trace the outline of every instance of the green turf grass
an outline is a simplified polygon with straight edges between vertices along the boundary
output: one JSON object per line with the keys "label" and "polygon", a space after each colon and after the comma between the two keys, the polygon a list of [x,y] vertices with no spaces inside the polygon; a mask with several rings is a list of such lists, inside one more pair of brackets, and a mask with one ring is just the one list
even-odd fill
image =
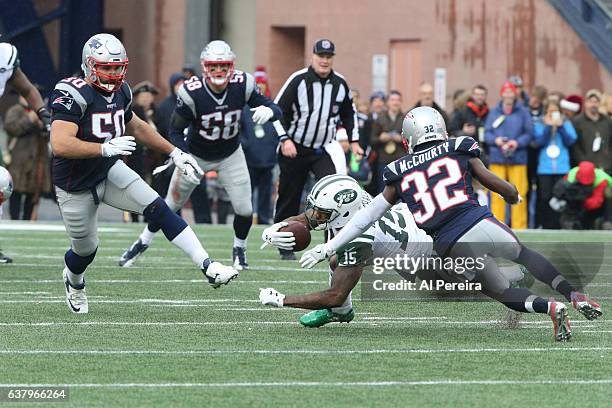
{"label": "green turf grass", "polygon": [[[328,271],[321,265],[313,271],[300,270],[296,262],[280,262],[273,248],[259,249],[261,228],[252,229],[248,254],[251,269],[228,286],[215,291],[204,282],[200,271],[160,235],[132,269],[118,268],[117,259],[133,241],[143,226],[107,224],[100,234],[101,242],[97,258],[86,274],[90,314],[73,316],[65,306],[61,271],[68,242],[64,232],[0,230],[2,249],[14,258],[15,264],[0,266],[0,384],[71,384],[69,406],[481,406],[608,406],[612,396],[612,324],[605,313],[601,321],[589,322],[570,309],[574,337],[571,343],[557,344],[552,339],[552,325],[546,315],[526,315],[518,329],[502,329],[495,321],[504,311],[503,306],[488,302],[355,302],[357,317],[353,323],[313,329],[302,328],[297,322],[302,310],[275,309],[259,305],[258,288],[271,286],[284,293],[301,293],[326,287]],[[228,262],[231,251],[231,227],[198,225],[196,231],[213,257]],[[611,233],[522,233],[524,240],[555,239],[602,242],[612,240]],[[591,289],[603,298],[604,314],[612,303],[609,299],[612,282],[612,254],[608,254],[606,263]]]}

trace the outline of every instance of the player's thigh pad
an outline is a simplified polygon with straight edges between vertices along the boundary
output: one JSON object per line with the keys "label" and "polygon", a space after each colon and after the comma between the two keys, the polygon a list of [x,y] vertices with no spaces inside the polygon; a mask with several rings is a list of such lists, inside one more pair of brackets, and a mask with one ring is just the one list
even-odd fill
{"label": "player's thigh pad", "polygon": [[90,191],[86,191],[77,193],[70,193],[56,187],[56,193],[60,210],[65,227],[71,242],[71,247],[74,253],[80,256],[87,256],[92,254],[98,246],[97,227],[97,206],[94,201],[93,195]]}
{"label": "player's thigh pad", "polygon": [[[170,209],[175,212],[182,208],[187,200],[191,195],[193,191],[197,186],[198,184],[190,183],[179,169],[175,167],[171,178],[167,194],[165,200]],[[205,172],[211,170],[202,165],[202,160],[196,157],[194,157],[200,166]]]}
{"label": "player's thigh pad", "polygon": [[252,216],[252,195],[250,177],[242,147],[239,147],[233,154],[219,162],[218,169],[218,178],[219,182],[227,192],[233,207],[235,214],[246,217]]}
{"label": "player's thigh pad", "polygon": [[102,199],[103,202],[113,207],[135,213],[142,214],[145,208],[155,200],[159,195],[135,172],[131,169],[122,161],[117,161],[110,170],[108,174]]}

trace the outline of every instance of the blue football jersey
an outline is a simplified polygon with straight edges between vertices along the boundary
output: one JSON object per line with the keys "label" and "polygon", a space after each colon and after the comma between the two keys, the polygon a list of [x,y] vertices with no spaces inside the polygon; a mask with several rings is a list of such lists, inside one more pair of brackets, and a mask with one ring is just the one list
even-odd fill
{"label": "blue football jersey", "polygon": [[[69,77],[58,82],[51,94],[50,101],[52,120],[61,120],[75,123],[78,127],[77,138],[83,141],[102,144],[116,137],[123,136],[125,129],[125,124],[129,122],[133,115],[131,109],[132,93],[128,84],[124,82],[117,92],[104,94],[96,90],[81,77]],[[101,157],[78,159],[72,159],[60,157],[53,157],[53,181],[55,185],[66,191],[73,192],[77,191],[90,190],[106,178],[110,167],[120,158],[116,157],[107,158]]]}
{"label": "blue football jersey", "polygon": [[191,129],[187,142],[189,152],[205,160],[218,160],[229,156],[241,145],[239,136],[242,110],[246,104],[253,108],[262,105],[272,108],[275,116],[270,120],[278,120],[281,116],[280,108],[270,99],[260,94],[254,78],[251,74],[236,70],[230,79],[228,84],[224,91],[218,94],[212,91],[201,76],[195,76],[184,82],[177,92],[177,105],[175,113],[191,123]]}
{"label": "blue football jersey", "polygon": [[466,231],[481,219],[491,216],[489,209],[480,205],[472,188],[472,179],[469,159],[480,156],[479,144],[471,137],[464,136],[439,143],[430,143],[420,146],[413,152],[389,164],[384,170],[383,177],[385,184],[394,186],[402,201],[406,203],[414,216],[416,224],[434,238],[437,254],[444,255],[449,247]]}

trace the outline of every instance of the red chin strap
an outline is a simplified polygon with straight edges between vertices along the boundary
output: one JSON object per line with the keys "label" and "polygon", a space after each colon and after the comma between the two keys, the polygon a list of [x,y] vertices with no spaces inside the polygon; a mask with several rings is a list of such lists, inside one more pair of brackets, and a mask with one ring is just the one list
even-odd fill
{"label": "red chin strap", "polygon": [[[95,76],[96,80],[92,82],[94,86],[106,92],[115,92],[119,90],[121,85],[122,84],[127,73],[128,59],[124,61],[118,62],[98,62],[93,60],[91,64],[92,75]],[[119,66],[124,68],[117,74],[112,74],[102,73],[97,68],[101,66],[111,66],[115,67]],[[104,85],[112,85],[112,88],[105,87]]]}
{"label": "red chin strap", "polygon": [[404,148],[406,152],[406,153],[410,153],[408,143],[406,138],[402,136],[402,143]]}

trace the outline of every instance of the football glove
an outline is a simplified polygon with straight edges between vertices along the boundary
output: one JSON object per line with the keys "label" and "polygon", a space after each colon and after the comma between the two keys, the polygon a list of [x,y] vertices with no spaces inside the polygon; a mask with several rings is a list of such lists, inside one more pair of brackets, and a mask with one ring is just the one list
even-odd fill
{"label": "football glove", "polygon": [[190,155],[184,152],[177,147],[170,153],[170,157],[174,163],[176,167],[180,170],[185,177],[188,182],[192,184],[199,184],[202,177],[204,173],[197,163],[195,159]]}
{"label": "football glove", "polygon": [[260,288],[260,292],[259,297],[260,301],[263,305],[267,305],[277,307],[283,307],[284,300],[286,296],[272,288]]}
{"label": "football glove", "polygon": [[288,222],[281,222],[272,225],[263,230],[262,239],[264,243],[260,249],[262,249],[268,244],[280,249],[287,250],[292,250],[295,244],[295,237],[293,233],[289,231],[284,232],[280,232],[279,229],[288,225]]}
{"label": "football glove", "polygon": [[47,132],[50,132],[51,126],[51,116],[49,112],[46,108],[47,107],[42,107],[37,111],[37,115],[43,124],[44,127]]}
{"label": "football glove", "polygon": [[120,155],[123,156],[131,155],[136,148],[135,138],[132,136],[121,136],[111,139],[110,141],[106,142],[101,145],[101,153],[102,157],[111,157]]}
{"label": "football glove", "polygon": [[326,259],[330,256],[332,251],[328,248],[327,244],[320,244],[305,252],[300,259],[300,263],[302,268],[306,268],[310,269],[320,262]]}
{"label": "football glove", "polygon": [[259,125],[262,125],[269,121],[274,115],[274,113],[271,108],[261,105],[256,108],[250,109],[253,113],[252,117],[254,122]]}

